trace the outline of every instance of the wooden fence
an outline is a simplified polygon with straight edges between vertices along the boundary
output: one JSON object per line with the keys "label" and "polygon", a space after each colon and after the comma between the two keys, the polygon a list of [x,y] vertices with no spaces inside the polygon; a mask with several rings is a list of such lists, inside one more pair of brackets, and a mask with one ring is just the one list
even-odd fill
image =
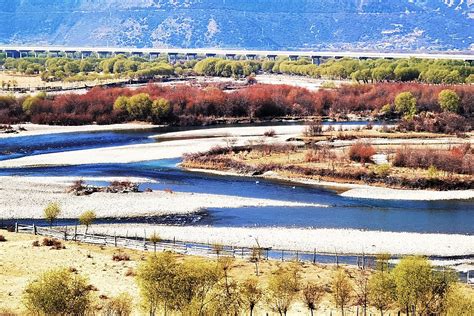
{"label": "wooden fence", "polygon": [[267,248],[263,247],[257,248],[239,247],[222,245],[187,242],[172,240],[164,240],[154,243],[147,237],[131,236],[123,236],[92,233],[87,234],[78,231],[77,226],[61,227],[52,228],[34,225],[24,225],[15,223],[15,232],[26,233],[59,239],[67,241],[75,241],[90,244],[109,246],[145,251],[163,251],[167,250],[182,254],[196,255],[206,257],[229,256],[245,259],[251,259],[257,256],[259,260],[266,260],[271,259],[285,261],[300,261],[316,263],[345,264],[356,265],[361,268],[370,267],[373,263],[375,258],[361,254],[341,255],[336,252],[332,253],[312,252],[307,252]]}
{"label": "wooden fence", "polygon": [[[86,234],[77,230],[77,226],[60,228],[50,228],[33,225],[27,225],[15,224],[15,232],[22,233],[26,233],[48,237],[68,241],[75,241],[83,243],[105,246],[109,246],[144,251],[172,251],[177,253],[195,255],[208,257],[211,256],[229,256],[245,258],[251,258],[252,250],[248,248],[239,248],[230,246],[210,245],[195,243],[187,243],[174,240],[172,241],[165,240],[154,243],[149,238],[133,236],[125,237],[114,235],[95,234],[95,233]],[[263,248],[264,255],[266,253],[266,259],[268,259],[268,253],[269,249]]]}
{"label": "wooden fence", "polygon": [[[239,258],[252,260],[258,256],[258,260],[266,260],[297,261],[317,263],[340,264],[347,264],[356,266],[362,269],[374,266],[375,258],[364,254],[339,254],[335,251],[334,253],[308,252],[297,251],[266,248],[251,248],[178,241],[174,240],[163,240],[155,243],[145,236],[141,237],[137,236],[123,236],[92,233],[88,234],[78,231],[77,226],[59,227],[52,228],[34,225],[24,225],[15,223],[15,232],[20,233],[25,233],[54,238],[67,241],[75,241],[83,243],[105,246],[109,246],[142,251],[172,251],[176,253],[208,257],[230,256],[235,258]],[[466,273],[460,273],[459,278],[469,284],[474,285],[474,279],[472,279],[470,271]]]}

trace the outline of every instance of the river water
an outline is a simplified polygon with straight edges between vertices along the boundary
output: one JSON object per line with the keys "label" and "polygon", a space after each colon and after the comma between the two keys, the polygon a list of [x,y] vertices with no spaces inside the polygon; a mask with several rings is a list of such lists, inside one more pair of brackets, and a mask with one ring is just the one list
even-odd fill
{"label": "river water", "polygon": [[[123,164],[103,164],[72,166],[0,169],[0,175],[43,176],[114,176],[151,178],[154,182],[141,184],[141,189],[149,188],[158,190],[169,189],[174,191],[216,194],[293,201],[329,205],[329,208],[315,207],[262,207],[233,208],[230,204],[228,208],[203,210],[203,215],[197,223],[215,226],[263,226],[345,228],[391,231],[474,234],[474,201],[386,201],[345,198],[328,189],[263,180],[256,181],[252,178],[210,175],[184,171],[176,167],[179,158],[144,162]],[[0,139],[0,160],[54,152],[153,142],[148,136],[177,129],[163,128],[158,130],[117,132],[72,133]],[[156,221],[156,219],[134,219],[139,222]]]}

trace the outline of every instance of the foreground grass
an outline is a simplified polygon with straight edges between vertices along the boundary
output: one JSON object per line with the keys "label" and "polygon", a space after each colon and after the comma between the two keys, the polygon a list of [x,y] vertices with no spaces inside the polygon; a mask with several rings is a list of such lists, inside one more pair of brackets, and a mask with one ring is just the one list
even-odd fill
{"label": "foreground grass", "polygon": [[[65,267],[76,270],[80,274],[88,278],[91,284],[97,289],[95,293],[105,302],[105,297],[113,297],[125,292],[132,297],[134,304],[134,315],[141,315],[139,293],[134,275],[139,264],[144,261],[148,253],[130,250],[122,250],[130,257],[130,261],[117,262],[112,260],[113,255],[121,250],[110,247],[105,247],[68,242],[65,243],[65,249],[53,250],[46,246],[33,247],[32,243],[37,240],[41,243],[43,237],[24,234],[16,234],[0,230],[0,234],[6,237],[7,242],[0,243],[1,256],[0,261],[0,316],[3,311],[12,311],[22,316],[25,312],[22,302],[22,294],[27,284],[51,268]],[[336,270],[335,266],[323,265],[302,264],[302,276],[304,281],[312,280],[325,285],[330,288],[331,278]],[[236,259],[231,275],[238,281],[242,281],[255,274],[255,265],[247,261]],[[264,261],[259,264],[259,279],[262,284],[266,284],[271,273],[281,265],[289,264],[276,261]],[[337,312],[332,302],[330,293],[326,293],[321,309],[321,313]],[[290,314],[309,314],[306,309],[300,301],[292,309]],[[352,276],[358,272],[356,268],[345,267],[346,271]],[[184,260],[185,256],[178,256],[179,260]]]}

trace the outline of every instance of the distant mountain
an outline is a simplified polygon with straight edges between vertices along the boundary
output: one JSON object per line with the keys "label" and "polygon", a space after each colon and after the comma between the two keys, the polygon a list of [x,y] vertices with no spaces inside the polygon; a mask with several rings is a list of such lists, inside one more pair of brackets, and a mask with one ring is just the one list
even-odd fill
{"label": "distant mountain", "polygon": [[0,0],[0,44],[44,44],[78,46],[184,47],[204,47],[270,49],[399,50],[474,50],[474,0]]}

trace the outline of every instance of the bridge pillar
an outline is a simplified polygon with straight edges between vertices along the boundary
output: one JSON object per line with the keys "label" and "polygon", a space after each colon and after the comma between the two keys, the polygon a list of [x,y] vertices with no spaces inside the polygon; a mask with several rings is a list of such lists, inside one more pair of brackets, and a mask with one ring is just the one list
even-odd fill
{"label": "bridge pillar", "polygon": [[69,58],[74,59],[75,57],[75,55],[76,51],[74,51],[68,50],[70,51],[65,51],[66,58]]}
{"label": "bridge pillar", "polygon": [[134,57],[143,57],[143,53],[141,52],[133,52],[130,54]]}
{"label": "bridge pillar", "polygon": [[227,54],[225,55],[226,59],[231,60],[235,60],[236,58],[236,54]]}
{"label": "bridge pillar", "polygon": [[206,58],[213,58],[217,56],[215,53],[207,53],[205,54]]}
{"label": "bridge pillar", "polygon": [[197,55],[197,53],[187,53],[186,56],[186,60],[188,60],[188,61],[196,59]]}
{"label": "bridge pillar", "polygon": [[122,55],[127,56],[127,53],[119,51],[116,51],[111,54],[115,57],[119,55]]}
{"label": "bridge pillar", "polygon": [[294,55],[290,55],[289,57],[289,61],[297,61],[299,57],[300,56]]}
{"label": "bridge pillar", "polygon": [[97,51],[96,53],[99,59],[100,58],[109,58],[110,56],[109,52],[105,51]]}
{"label": "bridge pillar", "polygon": [[20,52],[16,50],[6,50],[7,57],[12,58],[19,58],[20,56]]}
{"label": "bridge pillar", "polygon": [[53,50],[49,50],[51,51],[48,51],[48,56],[53,57],[59,57],[60,51]]}
{"label": "bridge pillar", "polygon": [[255,54],[246,54],[246,59],[249,60],[253,60],[257,59],[257,55]]}
{"label": "bridge pillar", "polygon": [[311,56],[312,62],[314,64],[319,66],[321,63],[321,57],[319,56]]}
{"label": "bridge pillar", "polygon": [[150,52],[149,55],[149,59],[151,60],[158,59],[160,57],[160,53],[158,52]]}
{"label": "bridge pillar", "polygon": [[34,50],[33,53],[35,58],[37,58],[41,55],[39,54],[43,54],[47,53],[43,50]]}
{"label": "bridge pillar", "polygon": [[81,59],[87,58],[91,57],[92,53],[92,51],[81,51]]}
{"label": "bridge pillar", "polygon": [[19,58],[29,57],[29,51],[23,50],[22,50],[18,53],[20,53]]}
{"label": "bridge pillar", "polygon": [[169,63],[173,63],[173,64],[177,62],[178,58],[178,53],[168,53],[168,59]]}
{"label": "bridge pillar", "polygon": [[267,55],[267,58],[272,61],[275,61],[277,59],[277,55]]}

